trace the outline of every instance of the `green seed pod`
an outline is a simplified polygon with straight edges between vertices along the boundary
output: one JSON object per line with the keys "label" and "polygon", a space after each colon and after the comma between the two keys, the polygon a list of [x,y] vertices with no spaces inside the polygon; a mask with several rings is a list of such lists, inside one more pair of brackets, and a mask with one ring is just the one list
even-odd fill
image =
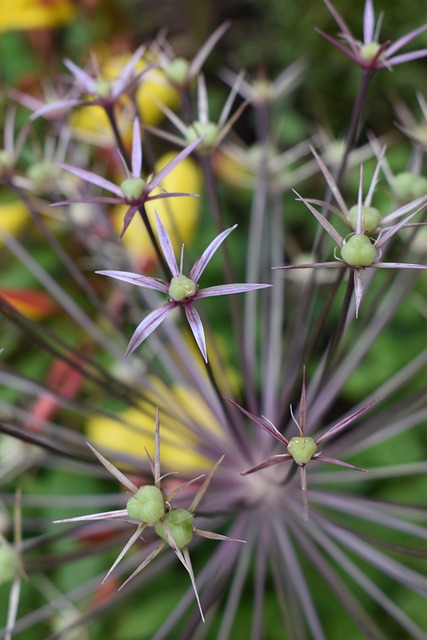
{"label": "green seed pod", "polygon": [[380,44],[376,42],[370,42],[372,43],[367,43],[362,45],[360,48],[360,53],[362,58],[368,62],[374,58],[378,52],[380,48]]}
{"label": "green seed pod", "polygon": [[[191,513],[184,509],[174,509],[165,515],[163,522],[166,522],[167,526],[178,548],[181,549],[186,546],[191,542],[193,535],[193,524],[194,518]],[[158,521],[155,527],[156,533],[164,540],[168,543],[168,538],[164,527],[161,521]]]}
{"label": "green seed pod", "polygon": [[[382,218],[381,214],[377,208],[373,207],[362,206],[362,228],[365,232],[369,233],[374,231],[378,226]],[[358,205],[354,205],[349,211],[349,218],[353,229],[356,230],[358,210]]]}
{"label": "green seed pod", "polygon": [[147,485],[139,488],[135,495],[130,498],[127,503],[127,509],[129,516],[146,524],[153,525],[159,521],[165,515],[165,507],[163,494],[160,489],[155,486]]}
{"label": "green seed pod", "polygon": [[0,151],[0,173],[9,169],[12,168],[13,164],[13,158],[11,154],[7,151],[3,149],[1,150]]}
{"label": "green seed pod", "polygon": [[312,458],[317,449],[315,442],[311,437],[305,437],[300,436],[291,438],[287,447],[288,452],[293,458],[295,462],[299,465],[307,464]]}
{"label": "green seed pod", "polygon": [[109,81],[103,80],[101,80],[96,83],[94,90],[94,93],[97,97],[102,98],[107,98],[110,96],[111,90],[111,85]]}
{"label": "green seed pod", "polygon": [[17,554],[14,548],[7,544],[0,544],[0,585],[8,582],[12,580],[15,576],[17,569],[18,561]]}
{"label": "green seed pod", "polygon": [[189,278],[183,275],[172,277],[170,284],[168,293],[171,299],[177,302],[193,297],[196,292],[197,288],[196,283]]}
{"label": "green seed pod", "polygon": [[394,177],[392,184],[392,188],[394,193],[399,200],[404,201],[410,200],[427,195],[427,178],[408,172],[402,172]]}
{"label": "green seed pod", "polygon": [[173,83],[177,85],[182,85],[187,78],[189,67],[189,63],[185,58],[181,57],[177,57],[164,67],[164,71],[168,79]]}
{"label": "green seed pod", "polygon": [[122,192],[125,197],[131,200],[138,200],[141,196],[143,192],[146,182],[141,178],[134,177],[132,178],[128,178],[121,183],[120,188]]}
{"label": "green seed pod", "polygon": [[196,120],[191,126],[187,127],[186,136],[187,140],[189,144],[193,142],[202,136],[205,136],[198,148],[198,150],[203,149],[210,149],[215,145],[215,141],[219,132],[218,126],[215,123],[211,122],[202,123]]}
{"label": "green seed pod", "polygon": [[374,261],[376,257],[376,250],[368,236],[361,234],[355,234],[350,236],[344,245],[341,249],[341,254],[342,258],[349,266],[360,267],[365,267],[371,265]]}

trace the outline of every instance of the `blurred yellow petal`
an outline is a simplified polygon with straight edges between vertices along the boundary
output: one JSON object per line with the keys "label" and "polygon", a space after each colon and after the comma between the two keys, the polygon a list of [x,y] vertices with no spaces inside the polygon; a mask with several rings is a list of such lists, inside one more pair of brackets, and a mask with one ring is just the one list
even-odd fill
{"label": "blurred yellow petal", "polygon": [[[181,245],[190,243],[194,236],[200,215],[200,197],[177,197],[155,200],[147,203],[146,208],[149,220],[154,231],[156,230],[155,217],[156,210],[171,238],[175,252],[179,254]],[[133,257],[137,260],[143,269],[149,269],[156,262],[156,256],[146,229],[139,215],[135,216],[121,242],[125,245]],[[186,158],[166,176],[161,185],[162,189],[169,192],[177,192],[200,193],[202,186],[202,177],[200,169],[194,160],[190,158]],[[113,224],[118,234],[122,231],[123,219],[128,207],[120,206],[114,209],[113,216]],[[171,152],[161,157],[155,167],[155,174],[175,157],[177,153]],[[152,194],[162,193],[161,189],[155,189]]]}
{"label": "blurred yellow petal", "polygon": [[0,244],[2,243],[1,230],[4,229],[12,234],[18,234],[31,218],[30,214],[26,206],[21,201],[18,200],[14,201],[0,203]]}
{"label": "blurred yellow petal", "polygon": [[[117,148],[117,143],[108,118],[103,107],[97,105],[81,106],[73,110],[70,117],[70,123],[74,136],[80,140],[104,148]],[[122,113],[116,112],[118,127],[122,137],[126,140],[130,139],[131,133],[131,127],[130,120]]]}
{"label": "blurred yellow petal", "polygon": [[198,441],[191,427],[184,424],[188,416],[203,428],[221,434],[221,428],[208,408],[198,396],[196,405],[193,395],[183,387],[168,388],[162,385],[161,389],[163,396],[158,395],[159,402],[156,403],[157,390],[152,402],[141,402],[140,409],[130,408],[120,412],[117,420],[103,416],[95,416],[89,419],[86,426],[87,435],[96,446],[126,454],[144,458],[146,449],[153,459],[154,455],[155,409],[156,404],[160,404],[161,435],[161,467],[170,471],[187,472],[209,468],[211,464],[210,460],[197,451]]}
{"label": "blurred yellow petal", "polygon": [[43,28],[53,28],[67,23],[73,20],[76,14],[76,5],[70,0],[0,0],[0,31],[15,30],[25,30]]}
{"label": "blurred yellow petal", "polygon": [[156,125],[164,118],[164,114],[158,105],[160,103],[168,107],[173,110],[179,105],[180,99],[179,93],[169,82],[163,70],[159,69],[152,69],[142,80],[136,92],[136,99],[143,124]]}

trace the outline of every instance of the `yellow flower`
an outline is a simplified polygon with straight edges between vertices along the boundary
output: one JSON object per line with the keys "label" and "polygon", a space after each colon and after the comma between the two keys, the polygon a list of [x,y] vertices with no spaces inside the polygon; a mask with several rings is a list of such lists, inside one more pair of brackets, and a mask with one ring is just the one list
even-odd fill
{"label": "yellow flower", "polygon": [[[74,136],[80,140],[104,148],[117,148],[117,142],[103,106],[93,105],[78,107],[72,111],[70,118],[70,125],[72,128]],[[119,130],[123,138],[127,140],[131,133],[131,129],[130,118],[126,117],[125,112],[116,109],[115,113],[117,120]]]}
{"label": "yellow flower", "polygon": [[129,408],[119,413],[117,420],[102,415],[91,417],[86,424],[87,434],[96,447],[100,447],[128,455],[144,458],[146,449],[154,460],[154,439],[156,406],[160,404],[160,412],[162,417],[161,456],[162,467],[171,471],[184,472],[210,468],[212,461],[199,453],[199,446],[203,443],[198,440],[191,427],[191,420],[197,421],[201,429],[221,435],[221,427],[213,414],[200,396],[196,396],[184,387],[176,385],[171,388],[158,381],[153,383],[156,389],[150,401],[142,401],[139,408]]}
{"label": "yellow flower", "polygon": [[[179,253],[182,243],[189,244],[195,233],[200,214],[200,197],[177,197],[176,198],[158,199],[145,205],[152,228],[156,230],[155,219],[155,210],[159,216],[172,240],[175,252]],[[202,177],[200,169],[194,160],[190,158],[186,158],[169,173],[162,182],[162,188],[168,192],[200,193],[202,186]],[[135,259],[140,260],[141,266],[147,269],[156,262],[156,255],[145,227],[139,215],[136,215],[132,221],[129,230],[123,237],[121,241]],[[128,207],[120,206],[114,208],[113,217],[113,224],[119,234],[123,226],[123,218]],[[161,157],[155,167],[155,174],[176,156],[176,152],[169,152]],[[161,193],[161,189],[155,189],[151,194]]]}
{"label": "yellow flower", "polygon": [[27,30],[41,28],[53,28],[67,23],[73,20],[76,14],[76,8],[74,3],[70,0],[0,0],[0,32],[11,30]]}
{"label": "yellow flower", "polygon": [[19,200],[8,202],[4,202],[0,203],[0,244],[2,243],[1,232],[4,229],[11,234],[18,234],[25,225],[26,225],[30,218],[30,214],[26,206]]}

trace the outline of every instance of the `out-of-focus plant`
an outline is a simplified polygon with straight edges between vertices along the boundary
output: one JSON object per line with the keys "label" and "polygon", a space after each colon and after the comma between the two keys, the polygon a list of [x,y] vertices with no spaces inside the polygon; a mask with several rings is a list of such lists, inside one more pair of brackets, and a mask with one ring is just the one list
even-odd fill
{"label": "out-of-focus plant", "polygon": [[[0,626],[4,639],[191,638],[225,639],[370,637],[376,640],[405,637],[426,640],[426,498],[424,433],[427,422],[425,312],[426,98],[418,92],[416,107],[393,96],[398,122],[383,122],[379,139],[374,124],[378,102],[370,99],[371,79],[378,75],[386,95],[395,81],[388,68],[427,57],[425,48],[408,51],[413,39],[425,36],[426,24],[382,44],[371,0],[366,0],[362,25],[350,27],[332,3],[325,0],[324,13],[332,15],[340,30],[339,36],[320,31],[359,78],[342,132],[343,112],[327,114],[331,122],[304,122],[298,113],[300,98],[323,63],[315,55],[292,62],[271,81],[263,65],[247,74],[236,68],[236,60],[223,60],[218,74],[231,86],[227,98],[204,64],[234,26],[223,22],[190,60],[175,52],[163,34],[130,50],[97,47],[98,56],[65,61],[63,70],[38,92],[21,86],[7,92],[0,160],[0,310],[2,314],[0,365],[0,588]],[[118,493],[110,475],[125,488]]]}

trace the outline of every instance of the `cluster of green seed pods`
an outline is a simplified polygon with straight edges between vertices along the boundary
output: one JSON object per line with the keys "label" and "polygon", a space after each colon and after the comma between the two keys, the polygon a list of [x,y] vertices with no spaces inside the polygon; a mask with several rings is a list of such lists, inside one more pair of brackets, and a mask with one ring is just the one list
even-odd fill
{"label": "cluster of green seed pods", "polygon": [[193,526],[194,517],[190,512],[184,509],[169,509],[161,489],[153,485],[146,485],[139,488],[137,492],[127,501],[127,511],[130,517],[150,526],[154,526],[157,534],[164,540],[169,543],[169,539],[168,534],[172,537],[177,547],[181,549],[187,546],[192,540],[194,527]]}

